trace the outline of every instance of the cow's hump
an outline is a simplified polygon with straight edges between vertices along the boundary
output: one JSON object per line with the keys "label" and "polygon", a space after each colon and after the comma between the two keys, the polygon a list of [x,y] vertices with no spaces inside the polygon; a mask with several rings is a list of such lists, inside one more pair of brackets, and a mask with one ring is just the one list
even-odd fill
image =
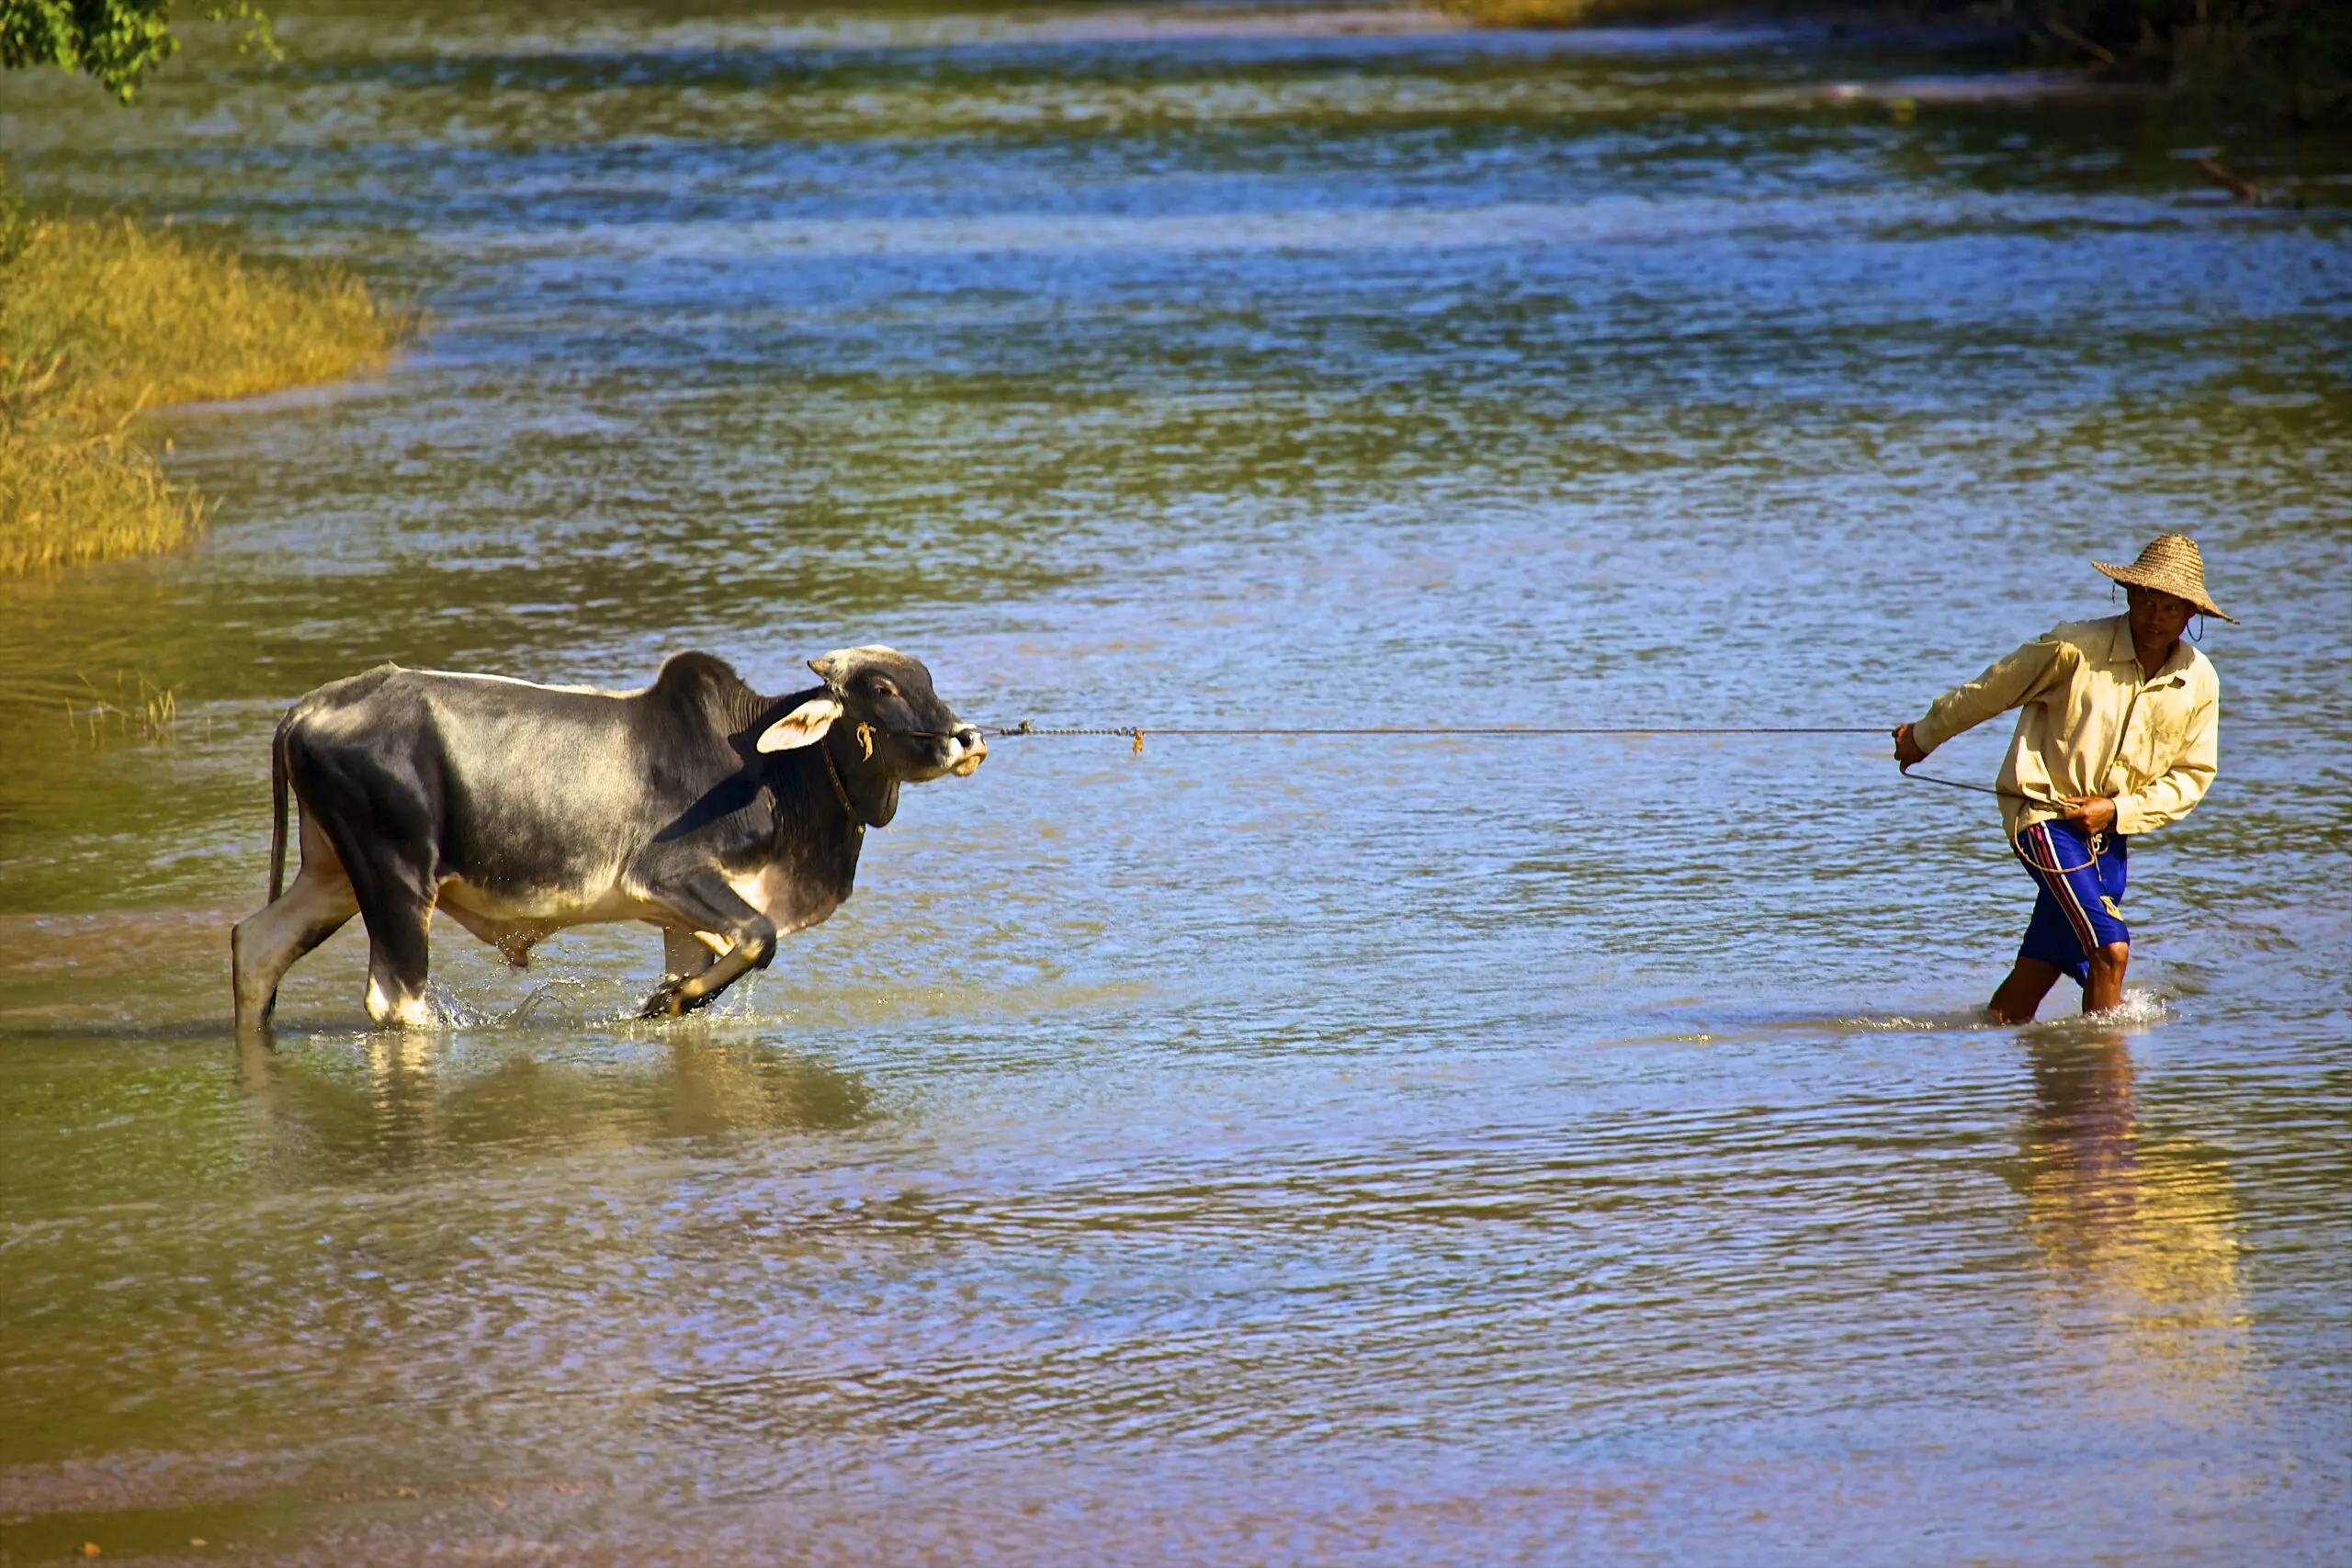
{"label": "cow's hump", "polygon": [[726,660],[706,652],[689,651],[672,656],[663,665],[656,680],[654,691],[666,698],[692,701],[710,694],[729,696],[750,690]]}
{"label": "cow's hump", "polygon": [[752,722],[763,702],[726,660],[702,651],[687,651],[672,657],[662,666],[650,694],[655,705],[695,730],[714,724],[720,734],[731,733]]}

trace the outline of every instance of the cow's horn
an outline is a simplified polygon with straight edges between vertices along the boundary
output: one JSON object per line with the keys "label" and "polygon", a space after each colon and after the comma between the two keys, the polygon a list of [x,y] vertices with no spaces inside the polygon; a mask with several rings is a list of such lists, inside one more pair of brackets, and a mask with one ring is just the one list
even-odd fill
{"label": "cow's horn", "polygon": [[842,703],[830,695],[818,695],[803,703],[765,729],[755,741],[755,750],[762,753],[773,753],[804,747],[820,739],[844,711]]}

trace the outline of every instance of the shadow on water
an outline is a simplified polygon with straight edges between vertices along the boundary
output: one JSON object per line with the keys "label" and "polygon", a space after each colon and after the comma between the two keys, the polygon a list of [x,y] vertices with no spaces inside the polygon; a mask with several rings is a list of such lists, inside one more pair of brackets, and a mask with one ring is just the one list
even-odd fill
{"label": "shadow on water", "polygon": [[2084,1320],[2116,1332],[2085,1336],[2086,1353],[2106,1358],[2091,1381],[2108,1385],[2109,1397],[2210,1415],[2233,1412],[2248,1370],[2250,1317],[2243,1302],[2241,1228],[2233,1182],[2222,1150],[2191,1138],[2164,1134],[2144,1124],[2134,1097],[2137,1068],[2123,1031],[2061,1030],[2026,1032],[2034,1097],[2021,1131],[2021,1156],[2009,1179],[2025,1199],[2024,1227],[2053,1289],[2052,1306],[2062,1320]]}
{"label": "shadow on water", "polygon": [[300,1183],[375,1180],[394,1174],[431,1174],[527,1155],[574,1156],[671,1142],[722,1139],[740,1134],[845,1130],[876,1118],[875,1094],[860,1078],[812,1059],[772,1047],[673,1038],[659,1055],[618,1064],[553,1060],[526,1030],[518,1050],[499,1049],[487,1064],[461,1057],[438,1035],[378,1032],[365,1037],[360,1066],[335,1070],[300,1053],[283,1053],[265,1042],[247,1041],[238,1047],[238,1085],[268,1148],[264,1157],[277,1181]]}
{"label": "shadow on water", "polygon": [[669,1151],[693,1157],[852,1131],[884,1121],[888,1112],[869,1081],[807,1054],[685,1023],[643,1038],[530,1025],[457,1033],[286,1033],[233,1043],[216,1027],[166,1026],[95,1037],[66,1031],[0,1033],[6,1117],[0,1129],[11,1156],[0,1169],[0,1198],[10,1212],[92,1215],[168,1181],[199,1202],[344,1189],[405,1188],[445,1180],[556,1179],[570,1161],[641,1163]]}

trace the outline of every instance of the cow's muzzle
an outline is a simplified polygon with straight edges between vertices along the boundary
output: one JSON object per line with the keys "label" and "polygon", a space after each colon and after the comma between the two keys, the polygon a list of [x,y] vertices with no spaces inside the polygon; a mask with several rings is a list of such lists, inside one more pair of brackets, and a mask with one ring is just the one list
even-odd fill
{"label": "cow's muzzle", "polygon": [[968,726],[957,728],[947,744],[950,753],[948,771],[957,776],[968,776],[978,769],[989,754],[985,739],[978,729]]}

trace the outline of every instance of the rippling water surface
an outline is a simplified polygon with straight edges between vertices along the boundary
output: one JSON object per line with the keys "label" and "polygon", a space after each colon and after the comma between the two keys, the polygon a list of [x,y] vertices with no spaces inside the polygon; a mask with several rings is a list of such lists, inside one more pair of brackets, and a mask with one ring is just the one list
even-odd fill
{"label": "rippling water surface", "polygon": [[[345,257],[432,313],[418,350],[365,384],[155,420],[220,512],[201,550],[0,586],[0,1559],[222,1553],[260,1561],[1674,1562],[2340,1562],[2352,1497],[2346,1069],[2352,941],[2352,177],[2341,141],[2239,141],[2242,166],[2302,205],[2227,207],[2194,174],[2211,135],[2125,98],[2021,96],[1985,62],[1760,34],[1463,34],[1412,13],[1187,8],[864,15],[513,7],[288,17],[283,69],[198,52],[126,114],[58,78],[0,83],[0,140],[28,192],[233,226],[249,245]],[[1149,725],[1892,725],[2015,642],[2109,604],[2086,558],[2125,558],[2160,527],[2195,534],[2239,626],[2211,628],[2228,697],[2222,781],[2202,810],[2135,852],[2133,1000],[2111,1024],[1978,1025],[2030,902],[1983,799],[1898,781],[1872,736],[1506,740],[1004,739],[978,776],[913,790],[848,906],[705,1021],[628,1022],[658,974],[659,939],[624,927],[561,937],[519,975],[445,922],[435,957],[440,1033],[367,1032],[357,925],[293,974],[274,1052],[229,1038],[225,933],[266,880],[268,728],[294,694],[379,660],[635,685],[673,650],[711,648],[774,691],[825,649],[880,639],[921,655],[967,718]],[[1999,725],[1954,743],[1933,771],[1986,780]],[[177,700],[167,733],[106,717],[146,684]]]}

